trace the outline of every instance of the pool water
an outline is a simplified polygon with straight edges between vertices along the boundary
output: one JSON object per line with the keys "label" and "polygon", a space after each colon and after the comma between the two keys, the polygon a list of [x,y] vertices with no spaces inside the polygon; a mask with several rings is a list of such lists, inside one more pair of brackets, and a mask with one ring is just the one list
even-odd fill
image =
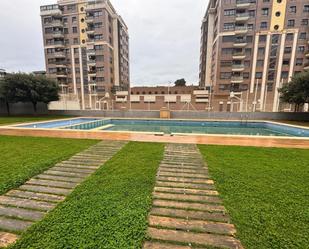
{"label": "pool water", "polygon": [[61,127],[70,126],[72,125],[86,123],[98,120],[100,119],[88,118],[75,118],[77,119],[72,119],[53,121],[37,123],[26,125],[19,125],[15,127],[30,128],[57,128]]}
{"label": "pool water", "polygon": [[59,129],[84,130],[120,131],[164,133],[167,134],[177,133],[198,134],[217,134],[240,135],[269,136],[309,137],[309,129],[276,123],[266,122],[251,122],[229,121],[200,121],[178,120],[165,120],[131,119],[91,118],[77,118],[71,119],[54,121],[37,123],[25,125],[19,125],[16,127],[31,128]]}

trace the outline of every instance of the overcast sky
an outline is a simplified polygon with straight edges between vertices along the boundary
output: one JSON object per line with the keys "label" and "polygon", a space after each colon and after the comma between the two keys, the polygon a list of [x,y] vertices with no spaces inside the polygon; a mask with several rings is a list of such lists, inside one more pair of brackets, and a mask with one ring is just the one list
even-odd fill
{"label": "overcast sky", "polygon": [[[111,0],[117,11],[124,19],[129,27],[130,43],[130,53],[131,81],[132,85],[152,85],[165,84],[170,81],[173,82],[179,78],[184,78],[190,83],[198,83],[198,77],[200,29],[202,19],[206,9],[208,0]],[[41,24],[39,12],[39,6],[47,4],[56,3],[56,0],[0,0],[0,14],[1,18],[0,27],[1,34],[0,43],[0,68],[4,68],[8,71],[21,71],[30,72],[36,70],[45,70]]]}

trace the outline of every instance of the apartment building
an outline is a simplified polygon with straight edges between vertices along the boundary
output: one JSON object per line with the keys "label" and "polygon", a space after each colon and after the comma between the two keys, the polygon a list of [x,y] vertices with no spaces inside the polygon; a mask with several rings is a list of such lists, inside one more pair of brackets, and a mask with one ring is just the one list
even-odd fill
{"label": "apartment building", "polygon": [[56,79],[59,83],[61,90],[61,101],[58,103],[53,103],[55,109],[60,109],[65,105],[67,109],[98,109],[100,100],[113,98],[116,91],[128,90],[130,86],[129,53],[129,40],[128,29],[123,19],[119,16],[109,0],[58,0],[57,4],[41,6],[41,13],[45,55],[46,61],[46,71],[47,75]]}
{"label": "apartment building", "polygon": [[202,24],[200,68],[200,86],[205,87],[209,90],[212,111],[246,111],[250,112],[263,111],[272,112],[289,110],[291,106],[280,103],[280,98],[278,90],[284,83],[288,82],[293,75],[309,68],[309,0],[211,0]]}

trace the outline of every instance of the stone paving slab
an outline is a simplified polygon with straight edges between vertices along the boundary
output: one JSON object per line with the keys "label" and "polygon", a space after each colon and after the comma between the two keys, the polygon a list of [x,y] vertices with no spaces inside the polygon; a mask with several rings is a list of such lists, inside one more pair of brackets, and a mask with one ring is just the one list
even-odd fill
{"label": "stone paving slab", "polygon": [[54,166],[59,167],[71,168],[80,169],[91,169],[96,170],[100,168],[100,166],[86,166],[82,164],[74,164],[62,162],[62,163],[57,164]]}
{"label": "stone paving slab", "polygon": [[225,208],[221,205],[208,204],[194,203],[188,202],[184,202],[172,200],[164,200],[154,199],[153,204],[153,206],[158,207],[167,207],[179,209],[195,210],[200,211],[218,212],[222,212],[224,213],[226,212]]}
{"label": "stone paving slab", "polygon": [[49,187],[45,186],[33,185],[26,184],[21,186],[20,185],[19,189],[24,190],[33,191],[31,192],[40,193],[45,193],[50,194],[61,195],[65,196],[71,193],[72,191],[72,189],[67,189],[55,187]]}
{"label": "stone paving slab", "polygon": [[214,222],[202,220],[190,220],[177,218],[165,217],[150,215],[149,218],[149,226],[163,227],[180,230],[191,231],[195,231],[211,233],[226,235],[230,235],[233,236],[236,232],[234,225],[226,223]]}
{"label": "stone paving slab", "polygon": [[34,200],[39,200],[51,202],[60,202],[64,200],[66,198],[63,196],[55,195],[42,193],[38,193],[25,191],[16,190],[12,190],[5,194],[5,196],[9,196],[22,198]]}
{"label": "stone paving slab", "polygon": [[205,179],[209,179],[208,175],[204,174],[196,173],[193,174],[193,173],[174,172],[170,173],[172,172],[165,172],[160,170],[158,174],[160,176],[165,176],[174,177],[172,176],[177,177],[175,176],[180,177],[192,178],[196,179],[194,178]]}
{"label": "stone paving slab", "polygon": [[230,222],[230,218],[227,214],[215,212],[199,211],[194,210],[194,211],[178,209],[170,208],[162,207],[164,208],[157,207],[153,207],[151,211],[151,214],[159,216],[159,215],[167,217],[183,218],[191,220],[196,220],[194,219],[202,220],[215,221],[228,223]]}
{"label": "stone paving slab", "polygon": [[54,208],[57,205],[54,203],[42,201],[39,201],[27,199],[20,198],[14,197],[4,196],[0,196],[0,205],[7,205],[17,207],[33,209],[44,211],[48,211]]}
{"label": "stone paving slab", "polygon": [[74,168],[62,166],[63,167],[57,166],[50,169],[54,171],[69,172],[78,173],[87,174],[91,174],[97,170],[93,169],[88,169]]}
{"label": "stone paving slab", "polygon": [[159,176],[158,175],[157,180],[162,181],[179,182],[188,183],[192,183],[209,184],[214,184],[213,180],[202,179],[196,178],[177,177],[169,177]]}
{"label": "stone paving slab", "polygon": [[205,184],[191,183],[177,182],[161,181],[157,181],[157,186],[171,187],[178,188],[195,189],[207,190],[211,190],[215,189],[215,188],[214,184]]}
{"label": "stone paving slab", "polygon": [[24,221],[16,219],[4,217],[0,217],[0,229],[5,230],[11,231],[14,232],[20,232],[26,229],[32,225],[34,223],[30,221]]}
{"label": "stone paving slab", "polygon": [[43,218],[45,214],[44,212],[32,210],[25,209],[21,208],[11,207],[1,206],[0,204],[0,216],[15,217],[21,219],[33,221],[37,221]]}
{"label": "stone paving slab", "polygon": [[44,174],[41,174],[33,178],[36,179],[41,179],[50,180],[59,181],[72,182],[79,183],[83,181],[84,180],[83,178],[71,177],[60,176]]}
{"label": "stone paving slab", "polygon": [[239,249],[243,249],[243,248],[238,240],[231,236],[221,235],[216,235],[208,233],[197,233],[181,231],[162,229],[153,228],[149,227],[148,230],[148,236],[154,239],[166,241],[176,241],[174,242],[193,244],[204,246],[210,246],[222,248]]}
{"label": "stone paving slab", "polygon": [[45,174],[56,175],[60,176],[75,177],[84,178],[90,175],[90,173],[79,173],[67,172],[52,170],[48,170],[44,172]]}
{"label": "stone paving slab", "polygon": [[32,179],[25,183],[28,184],[33,185],[37,185],[51,187],[56,187],[61,188],[72,189],[77,186],[77,183],[68,182],[64,182],[58,181],[46,180]]}
{"label": "stone paving slab", "polygon": [[[124,146],[127,142],[120,142],[106,141],[92,147],[80,153],[75,155],[68,160],[64,161],[45,171],[45,172],[34,177],[18,188],[10,191],[0,197],[0,246],[7,246],[13,243],[17,240],[18,236],[14,234],[25,230],[35,222],[41,220],[47,212],[55,208],[58,203],[64,200],[66,196],[70,194],[74,188],[103,165],[108,160]],[[13,233],[6,233],[10,231]]]}
{"label": "stone paving slab", "polygon": [[213,190],[202,190],[194,189],[178,188],[160,187],[155,187],[154,191],[156,192],[169,193],[183,194],[199,195],[216,196],[220,195],[219,194],[217,191]]}
{"label": "stone paving slab", "polygon": [[189,169],[170,167],[163,167],[161,166],[159,170],[161,171],[159,172],[168,172],[183,173],[200,174],[206,174],[207,176],[208,172],[209,171],[202,169]]}
{"label": "stone paving slab", "polygon": [[222,203],[221,199],[218,197],[202,195],[194,195],[180,194],[162,193],[158,192],[154,192],[153,195],[154,198],[159,199],[175,200],[184,201],[191,201],[195,203],[204,203],[202,202],[211,203]]}
{"label": "stone paving slab", "polygon": [[157,175],[155,188],[153,194],[153,205],[148,218],[148,240],[144,244],[143,249],[191,249],[195,248],[204,249],[211,247],[233,249],[243,249],[240,241],[235,238],[236,232],[234,225],[230,223],[230,219],[226,212],[219,194],[215,188],[214,182],[209,176],[207,167],[202,158],[202,156],[195,145],[166,144],[164,159],[161,162]]}
{"label": "stone paving slab", "polygon": [[11,244],[15,242],[19,237],[18,235],[10,233],[5,232],[1,232],[0,230],[0,248],[2,247],[6,247]]}

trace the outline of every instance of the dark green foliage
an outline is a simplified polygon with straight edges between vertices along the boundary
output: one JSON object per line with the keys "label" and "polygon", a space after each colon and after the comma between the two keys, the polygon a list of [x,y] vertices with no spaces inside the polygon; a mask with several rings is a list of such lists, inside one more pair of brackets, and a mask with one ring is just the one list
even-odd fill
{"label": "dark green foliage", "polygon": [[73,193],[61,204],[41,221],[24,233],[20,241],[11,248],[18,249],[32,249],[81,248],[98,249],[102,248],[109,249],[136,249],[141,248],[145,236],[147,225],[147,218],[151,205],[152,199],[151,197],[154,186],[157,168],[162,158],[164,147],[162,144],[143,143],[132,143],[129,144],[83,183],[75,189]]}
{"label": "dark green foliage", "polygon": [[299,111],[300,106],[304,104],[309,102],[309,72],[304,72],[296,75],[295,75],[289,83],[283,85],[283,86],[279,91],[281,94],[281,100],[286,103],[293,104],[295,104],[295,111]]}
{"label": "dark green foliage", "polygon": [[20,73],[14,74],[7,74],[2,81],[0,85],[0,95],[5,96],[5,100],[7,103],[28,102],[32,102],[33,106],[35,112],[36,110],[37,103],[41,102],[47,104],[52,101],[56,101],[59,100],[59,94],[58,96],[59,88],[57,82],[44,76],[30,74]]}
{"label": "dark green foliage", "polygon": [[309,197],[309,150],[293,149],[265,148],[222,146],[199,146],[208,164],[211,176],[214,178],[218,190],[232,218],[232,222],[236,225],[238,232],[238,236],[246,249],[302,249],[309,248]]}
{"label": "dark green foliage", "polygon": [[174,86],[186,86],[186,80],[183,78],[181,79],[176,80],[174,84],[176,85]]}

